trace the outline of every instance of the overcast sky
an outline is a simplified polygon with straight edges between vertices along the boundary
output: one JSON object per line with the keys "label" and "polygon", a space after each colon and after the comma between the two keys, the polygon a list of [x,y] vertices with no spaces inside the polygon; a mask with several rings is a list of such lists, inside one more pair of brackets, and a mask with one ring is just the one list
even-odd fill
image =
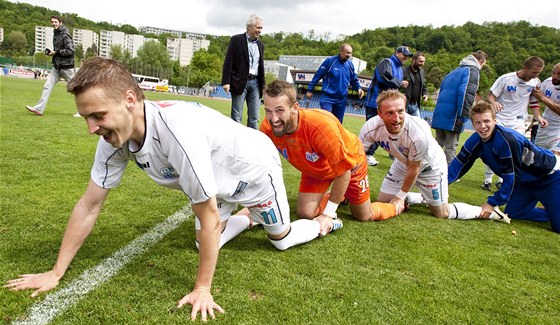
{"label": "overcast sky", "polygon": [[88,1],[76,0],[9,0],[13,2],[22,2],[44,7],[64,13],[75,13],[82,17],[96,22],[105,21],[115,24],[129,24],[136,27],[149,26],[216,35],[231,35],[245,32],[245,23],[250,14],[256,14],[264,19],[264,34],[278,32],[300,32],[306,35],[313,29],[316,35],[324,35],[329,32],[331,39],[340,34],[352,35],[367,29],[414,25],[439,27],[445,25],[459,26],[469,21],[479,24],[492,21],[505,22],[524,20],[532,24],[560,28],[560,0],[523,1],[501,0],[469,0],[465,1],[445,0],[409,0],[391,1],[355,0],[351,1],[333,0],[157,0],[92,0]]}

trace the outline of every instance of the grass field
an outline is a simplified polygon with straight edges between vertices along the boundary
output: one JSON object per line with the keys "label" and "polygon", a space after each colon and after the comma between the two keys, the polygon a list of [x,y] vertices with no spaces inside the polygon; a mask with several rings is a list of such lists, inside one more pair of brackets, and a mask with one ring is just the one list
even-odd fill
{"label": "grass field", "polygon": [[[514,221],[510,225],[489,221],[447,221],[430,217],[427,207],[415,206],[407,213],[385,222],[360,223],[352,220],[345,206],[338,211],[344,222],[344,228],[325,237],[283,252],[277,251],[269,242],[262,227],[246,231],[222,248],[213,286],[214,299],[226,310],[212,323],[219,324],[486,324],[495,323],[526,324],[560,324],[560,280],[560,236],[552,232],[548,224]],[[1,78],[0,85],[0,283],[26,273],[44,272],[50,269],[55,261],[68,216],[86,187],[98,137],[88,134],[84,120],[72,117],[76,105],[60,82],[52,94],[44,118],[26,112],[24,105],[34,104],[40,95],[43,81]],[[192,288],[199,258],[194,243],[194,219],[190,218],[133,259],[111,278],[56,315],[50,324],[171,324],[188,322],[190,307],[175,311],[174,304]],[[186,197],[177,191],[160,188],[131,163],[120,186],[111,192],[95,228],[56,290],[30,298],[31,291],[16,292],[0,289],[0,319],[3,324],[27,320],[32,313],[31,307],[39,305],[48,297],[65,289],[76,279],[188,204]],[[450,202],[458,201],[481,205],[488,193],[481,189],[482,165],[478,163],[460,182],[450,186]],[[387,153],[378,150],[379,166],[369,168],[373,200],[390,163]],[[148,93],[147,97],[153,100],[171,98],[195,100],[228,114],[230,103],[226,101]],[[284,162],[286,186],[291,205],[294,209],[300,173]],[[346,117],[345,126],[357,134],[364,118]]]}

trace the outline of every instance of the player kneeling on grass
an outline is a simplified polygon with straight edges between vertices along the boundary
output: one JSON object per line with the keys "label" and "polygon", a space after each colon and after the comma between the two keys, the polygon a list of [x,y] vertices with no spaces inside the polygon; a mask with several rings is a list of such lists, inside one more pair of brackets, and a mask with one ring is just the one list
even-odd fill
{"label": "player kneeling on grass", "polygon": [[[100,136],[89,183],[85,193],[77,203],[70,217],[57,260],[52,270],[45,273],[24,275],[4,285],[11,290],[36,289],[31,296],[56,287],[96,222],[110,189],[118,185],[129,161],[133,161],[157,183],[165,187],[181,190],[189,197],[196,220],[200,259],[194,289],[178,301],[178,308],[188,303],[192,305],[191,318],[196,319],[199,310],[204,321],[209,314],[214,319],[214,310],[224,311],[213,299],[210,291],[220,246],[250,226],[250,218],[264,225],[272,244],[281,250],[318,238],[321,229],[331,230],[343,226],[340,222],[323,225],[319,221],[301,220],[290,223],[289,207],[284,185],[280,158],[272,142],[261,132],[243,126],[214,110],[199,104],[176,101],[158,102],[145,101],[144,95],[134,79],[124,66],[113,60],[96,57],[84,62],[76,76],[67,86],[68,91],[74,94],[78,111],[85,118],[89,133]],[[241,213],[229,216],[238,205],[246,207]]]}
{"label": "player kneeling on grass", "polygon": [[[535,221],[549,221],[554,232],[560,233],[560,160],[556,152],[536,146],[521,134],[515,130],[497,125],[494,106],[488,102],[478,102],[470,111],[471,120],[476,132],[467,139],[459,153],[449,166],[448,182],[452,182],[461,177],[471,168],[478,157],[497,175],[503,179],[502,187],[488,198],[487,202],[482,205],[482,215],[489,215],[499,206],[506,204],[505,211],[512,219],[521,219]],[[544,209],[535,207],[539,200],[543,204]]]}
{"label": "player kneeling on grass", "polygon": [[[447,162],[444,152],[432,135],[429,124],[420,117],[412,116],[406,113],[406,97],[397,90],[388,90],[379,95],[377,102],[379,115],[372,118],[363,125],[360,134],[365,151],[375,142],[393,156],[394,160],[384,179],[377,200],[384,202],[390,202],[401,208],[407,201],[411,204],[418,203],[427,203],[432,214],[438,218],[457,219],[490,219],[510,223],[509,218],[499,211],[484,213],[480,207],[462,203],[454,203],[448,204]],[[408,193],[415,184],[419,189],[421,193]]]}
{"label": "player kneeling on grass", "polygon": [[[359,221],[384,220],[395,216],[399,212],[393,204],[375,202],[371,204],[366,156],[358,137],[344,128],[337,118],[328,111],[317,109],[301,109],[296,99],[296,92],[292,85],[283,81],[276,80],[266,87],[264,93],[264,102],[266,117],[260,128],[274,143],[283,156],[302,174],[300,183],[297,206],[297,213],[302,218],[322,220],[328,222],[336,221],[336,211],[339,204],[347,198],[352,216]],[[329,229],[322,229],[323,234]]]}

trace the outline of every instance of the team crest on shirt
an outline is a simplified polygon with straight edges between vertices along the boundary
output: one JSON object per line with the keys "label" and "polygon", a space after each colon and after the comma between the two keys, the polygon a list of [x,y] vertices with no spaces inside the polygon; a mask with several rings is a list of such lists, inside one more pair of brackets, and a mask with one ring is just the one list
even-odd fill
{"label": "team crest on shirt", "polygon": [[404,147],[400,147],[398,148],[399,152],[401,152],[404,156],[408,157],[409,153],[409,148]]}
{"label": "team crest on shirt", "polygon": [[160,172],[163,178],[169,179],[178,177],[178,175],[174,168],[171,166],[169,167],[165,167],[160,169]]}
{"label": "team crest on shirt", "polygon": [[313,152],[314,153],[306,152],[306,160],[307,160],[311,162],[315,162],[320,159],[319,158],[318,154]]}

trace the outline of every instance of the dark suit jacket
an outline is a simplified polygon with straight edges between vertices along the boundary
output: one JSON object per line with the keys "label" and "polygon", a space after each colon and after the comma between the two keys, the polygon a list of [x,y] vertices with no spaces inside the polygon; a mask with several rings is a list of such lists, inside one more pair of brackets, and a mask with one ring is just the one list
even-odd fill
{"label": "dark suit jacket", "polygon": [[[229,43],[223,67],[222,76],[222,85],[229,84],[231,93],[235,95],[239,95],[243,93],[249,74],[249,55],[246,32],[232,36]],[[264,60],[264,46],[260,40],[257,40],[258,49],[260,54],[257,79],[259,84],[259,91],[261,99],[265,83]]]}

